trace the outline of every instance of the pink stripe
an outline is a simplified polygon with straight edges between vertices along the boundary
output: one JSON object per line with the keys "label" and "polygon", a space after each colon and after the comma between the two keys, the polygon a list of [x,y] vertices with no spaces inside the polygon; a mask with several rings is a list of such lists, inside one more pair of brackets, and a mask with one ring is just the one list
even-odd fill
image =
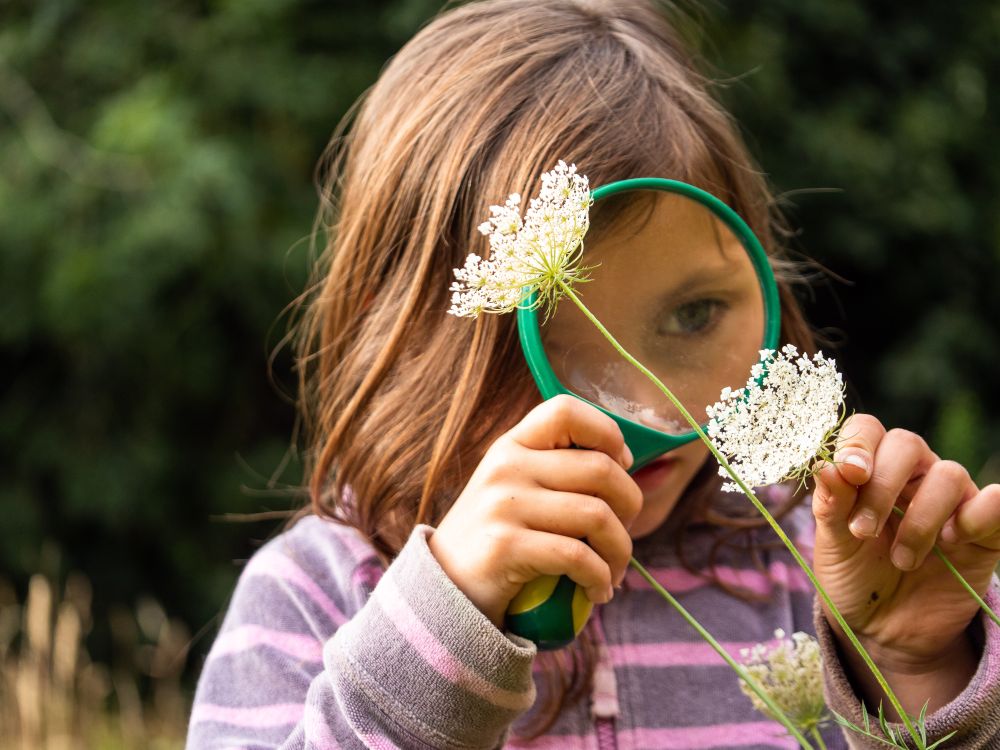
{"label": "pink stripe", "polygon": [[524,748],[528,750],[599,750],[596,739],[592,733],[584,736],[576,735],[549,735],[542,736],[530,741],[522,741],[512,736],[504,748]]}
{"label": "pink stripe", "polygon": [[490,683],[454,657],[423,624],[409,606],[392,579],[387,575],[380,584],[381,591],[378,602],[400,633],[431,667],[451,683],[456,684],[498,706],[509,709],[524,710],[532,705],[532,697],[528,692],[520,693],[506,690]]}
{"label": "pink stripe", "polygon": [[303,723],[308,746],[317,750],[339,750],[339,746],[334,737],[325,717],[318,707],[308,703],[305,708]]}
{"label": "pink stripe", "polygon": [[358,736],[367,748],[374,750],[402,750],[386,737],[382,735],[367,733],[369,734],[359,734]]}
{"label": "pink stripe", "polygon": [[[612,645],[608,647],[613,662],[616,666],[629,665],[651,667],[705,666],[725,665],[725,661],[709,644],[702,641],[678,642]],[[757,642],[725,642],[720,644],[736,661],[742,661],[739,651],[743,648],[752,648]]]}
{"label": "pink stripe", "polygon": [[266,646],[303,661],[314,662],[322,662],[322,644],[316,639],[308,635],[274,630],[252,624],[247,624],[222,633],[213,645],[209,658],[215,658],[225,655],[246,651],[258,646]]}
{"label": "pink stripe", "polygon": [[[722,566],[715,569],[714,574],[724,583],[742,587],[758,594],[766,595],[771,593],[775,584],[793,591],[812,592],[812,586],[804,572],[797,566],[791,566],[783,562],[774,562],[768,567],[769,575],[759,571]],[[702,577],[682,568],[649,568],[649,572],[664,588],[673,593],[683,593],[711,585],[711,577]],[[630,569],[627,573],[628,582],[633,588],[650,589],[650,584],[636,571]]]}
{"label": "pink stripe", "polygon": [[338,539],[348,550],[353,555],[355,566],[369,559],[378,559],[375,551],[371,545],[361,534],[358,530],[353,527],[345,526],[340,526],[339,530]]}
{"label": "pink stripe", "polygon": [[785,728],[775,722],[761,721],[757,722],[736,723],[699,727],[671,728],[639,728],[631,730],[624,730],[619,733],[619,745],[623,747],[648,748],[657,748],[661,750],[700,750],[706,748],[727,748],[765,744],[778,748],[796,748],[799,743],[787,736]]}
{"label": "pink stripe", "polygon": [[287,556],[272,551],[264,551],[252,557],[245,570],[245,575],[275,578],[294,585],[304,593],[318,606],[323,610],[335,625],[340,626],[346,622],[346,618],[327,595],[312,578]]}
{"label": "pink stripe", "polygon": [[194,706],[190,723],[215,722],[248,728],[266,728],[296,724],[301,718],[303,711],[303,705],[298,703],[288,704],[274,704],[252,707],[231,707],[212,704],[200,703]]}
{"label": "pink stripe", "polygon": [[383,569],[373,561],[363,562],[354,569],[351,575],[352,586],[359,587],[366,587],[370,589],[374,589],[384,573]]}

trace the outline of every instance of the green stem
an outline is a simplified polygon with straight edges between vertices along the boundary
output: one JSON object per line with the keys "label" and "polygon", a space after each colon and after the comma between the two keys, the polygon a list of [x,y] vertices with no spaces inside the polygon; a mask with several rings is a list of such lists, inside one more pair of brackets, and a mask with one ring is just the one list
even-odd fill
{"label": "green stem", "polygon": [[[981,597],[944,554],[936,543],[933,547],[933,551],[949,570],[957,580],[966,590],[979,605],[986,614],[1000,627],[1000,619],[997,615]],[[904,511],[900,508],[894,506],[893,511],[900,516],[904,516]]]}
{"label": "green stem", "polygon": [[563,290],[624,358],[648,377],[679,411],[706,445],[719,463],[750,500],[785,545],[798,564],[806,574],[829,611],[866,664],[899,716],[918,747],[923,747],[919,734],[887,681],[816,577],[812,569],[772,515],[730,465],[698,423],[670,390],[649,370],[625,350],[568,286],[562,284]]}
{"label": "green stem", "polygon": [[804,749],[812,750],[812,746],[786,715],[774,702],[757,680],[723,648],[709,632],[644,568],[635,558],[631,556],[630,564],[647,582],[671,604],[675,609],[724,660],[767,706],[777,720],[785,726]]}
{"label": "green stem", "polygon": [[811,730],[811,734],[816,741],[817,742],[818,750],[827,750],[826,746],[819,731],[818,727],[813,726]]}

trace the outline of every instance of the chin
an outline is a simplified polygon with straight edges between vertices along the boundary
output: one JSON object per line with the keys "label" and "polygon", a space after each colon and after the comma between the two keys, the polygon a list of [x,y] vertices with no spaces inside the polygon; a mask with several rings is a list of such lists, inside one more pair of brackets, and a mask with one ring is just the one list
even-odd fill
{"label": "chin", "polygon": [[674,472],[663,485],[648,493],[643,492],[643,507],[633,523],[629,531],[631,538],[636,539],[649,535],[663,524],[676,506],[708,454],[708,450],[701,443],[694,443],[677,450],[674,454],[679,460]]}
{"label": "chin", "polygon": [[637,539],[650,534],[662,525],[677,504],[681,494],[680,490],[669,487],[664,487],[652,496],[648,497],[644,495],[643,508],[634,521],[629,531],[631,538]]}

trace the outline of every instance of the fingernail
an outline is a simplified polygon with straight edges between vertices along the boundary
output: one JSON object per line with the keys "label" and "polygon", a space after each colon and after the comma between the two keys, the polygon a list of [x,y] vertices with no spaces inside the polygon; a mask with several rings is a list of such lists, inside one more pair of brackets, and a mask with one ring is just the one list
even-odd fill
{"label": "fingernail", "polygon": [[850,453],[843,459],[843,463],[857,467],[867,472],[869,469],[869,462],[864,456],[854,453]]}
{"label": "fingernail", "polygon": [[892,551],[891,556],[893,563],[898,569],[907,571],[911,570],[915,567],[916,559],[914,551],[905,545],[897,545]]}
{"label": "fingernail", "polygon": [[625,469],[629,468],[634,462],[634,458],[629,446],[625,443],[624,448]]}
{"label": "fingernail", "polygon": [[953,522],[949,521],[942,529],[940,536],[943,541],[950,544],[954,544],[959,542],[957,531]]}
{"label": "fingernail", "polygon": [[849,524],[851,531],[855,536],[870,537],[875,537],[878,525],[878,520],[874,512],[869,509],[863,509],[855,513]]}
{"label": "fingernail", "polygon": [[610,602],[614,595],[614,591],[613,587],[609,584],[607,591],[607,596],[605,602],[605,603]]}

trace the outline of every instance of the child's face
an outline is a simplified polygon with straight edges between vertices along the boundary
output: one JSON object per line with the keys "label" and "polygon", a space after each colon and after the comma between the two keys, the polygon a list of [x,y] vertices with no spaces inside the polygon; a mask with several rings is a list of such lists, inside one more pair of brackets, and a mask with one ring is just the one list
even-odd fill
{"label": "child's face", "polygon": [[[659,193],[652,210],[624,220],[604,235],[586,244],[582,264],[594,267],[591,281],[576,287],[581,299],[622,345],[670,388],[696,419],[705,420],[705,407],[716,402],[723,387],[738,388],[744,386],[763,340],[764,308],[760,286],[751,261],[739,240],[703,206],[681,196]],[[564,300],[542,330],[546,351],[560,381],[580,395],[624,417],[669,433],[687,433],[691,428],[649,380],[620,356],[572,303]],[[664,521],[707,456],[707,447],[698,439],[667,454],[633,475],[644,494],[644,507],[631,529],[634,539],[650,533]]]}

